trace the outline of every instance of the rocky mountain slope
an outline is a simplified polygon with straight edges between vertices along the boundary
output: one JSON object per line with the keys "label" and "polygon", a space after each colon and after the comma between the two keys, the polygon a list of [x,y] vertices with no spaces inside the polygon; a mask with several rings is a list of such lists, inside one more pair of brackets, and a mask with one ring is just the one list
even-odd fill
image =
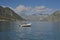
{"label": "rocky mountain slope", "polygon": [[8,7],[4,7],[0,6],[0,19],[9,20],[26,20],[24,19],[16,13],[10,8]]}

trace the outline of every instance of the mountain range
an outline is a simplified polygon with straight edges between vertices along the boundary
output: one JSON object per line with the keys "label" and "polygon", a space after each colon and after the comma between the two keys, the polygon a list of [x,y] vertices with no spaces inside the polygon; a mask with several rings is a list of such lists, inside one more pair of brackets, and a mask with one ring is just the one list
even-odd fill
{"label": "mountain range", "polygon": [[59,22],[60,20],[60,10],[57,10],[52,13],[50,14],[35,14],[24,16],[22,15],[24,18],[30,21],[42,21],[53,22]]}

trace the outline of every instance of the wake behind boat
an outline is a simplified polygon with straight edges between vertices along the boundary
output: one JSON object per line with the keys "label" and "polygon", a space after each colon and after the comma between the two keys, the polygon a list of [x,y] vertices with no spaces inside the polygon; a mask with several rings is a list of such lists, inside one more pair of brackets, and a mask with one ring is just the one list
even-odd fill
{"label": "wake behind boat", "polygon": [[25,23],[23,24],[19,25],[22,27],[31,27],[31,23]]}

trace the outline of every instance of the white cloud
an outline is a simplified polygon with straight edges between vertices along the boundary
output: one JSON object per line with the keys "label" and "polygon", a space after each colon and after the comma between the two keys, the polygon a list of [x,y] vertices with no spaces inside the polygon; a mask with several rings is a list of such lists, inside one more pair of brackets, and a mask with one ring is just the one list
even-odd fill
{"label": "white cloud", "polygon": [[17,12],[28,11],[30,10],[30,7],[26,7],[23,5],[18,5],[20,6],[16,7],[15,11]]}
{"label": "white cloud", "polygon": [[35,9],[39,9],[40,10],[46,8],[45,6],[36,6]]}
{"label": "white cloud", "polygon": [[33,8],[34,7],[27,7],[23,5],[18,5],[20,6],[16,7],[15,11],[18,13],[21,13],[22,11],[29,14],[30,13],[41,13],[42,12],[47,13],[52,11],[54,9],[48,8],[45,6],[37,6]]}
{"label": "white cloud", "polygon": [[44,6],[38,6],[34,8],[34,11],[38,13],[39,12],[47,12],[53,10]]}

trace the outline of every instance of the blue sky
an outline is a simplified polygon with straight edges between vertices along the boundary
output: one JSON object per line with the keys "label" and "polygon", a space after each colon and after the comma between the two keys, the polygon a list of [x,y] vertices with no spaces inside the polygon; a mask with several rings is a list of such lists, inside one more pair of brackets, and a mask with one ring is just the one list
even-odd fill
{"label": "blue sky", "polygon": [[8,6],[13,8],[17,13],[23,13],[21,12],[29,14],[38,13],[47,13],[51,14],[53,12],[51,11],[60,10],[60,0],[0,0],[0,5],[4,6]]}
{"label": "blue sky", "polygon": [[14,8],[15,8],[19,5],[32,6],[32,7],[37,6],[42,6],[40,5],[46,6],[50,8],[56,9],[60,9],[60,0],[0,0],[0,5],[10,6]]}

